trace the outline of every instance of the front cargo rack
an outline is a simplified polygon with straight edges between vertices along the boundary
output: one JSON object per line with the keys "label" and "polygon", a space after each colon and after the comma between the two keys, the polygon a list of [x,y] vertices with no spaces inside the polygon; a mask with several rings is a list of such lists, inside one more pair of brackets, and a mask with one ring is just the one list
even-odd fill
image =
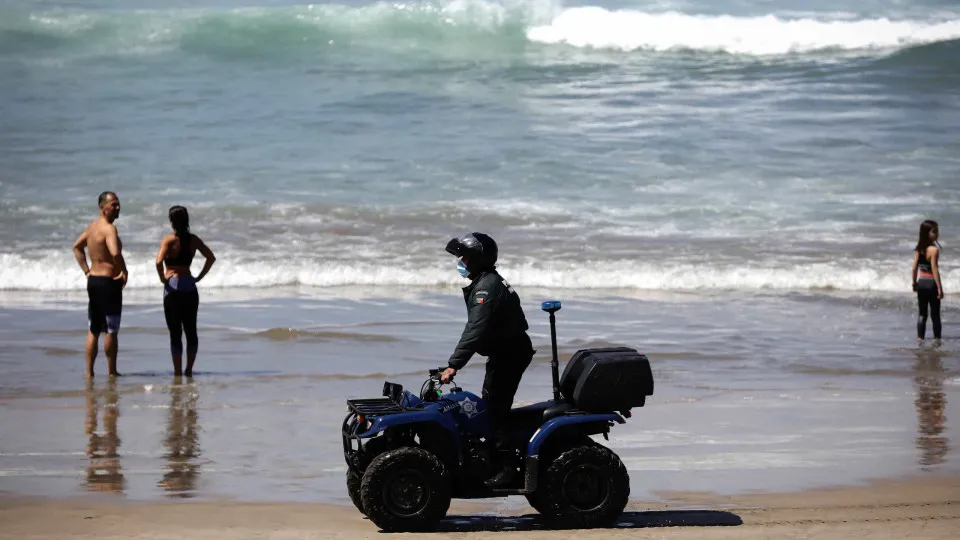
{"label": "front cargo rack", "polygon": [[370,417],[401,413],[404,409],[397,403],[389,398],[368,398],[366,399],[353,399],[347,400],[348,408],[354,413],[366,417]]}

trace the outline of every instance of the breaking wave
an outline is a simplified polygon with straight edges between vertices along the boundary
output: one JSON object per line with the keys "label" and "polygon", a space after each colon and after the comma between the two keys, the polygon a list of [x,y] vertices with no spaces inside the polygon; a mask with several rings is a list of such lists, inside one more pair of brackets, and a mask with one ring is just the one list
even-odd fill
{"label": "breaking wave", "polygon": [[772,15],[749,17],[607,9],[592,6],[565,8],[557,1],[523,2],[468,0],[436,2],[379,3],[358,7],[332,4],[231,9],[193,9],[101,11],[60,10],[39,12],[0,10],[0,54],[60,51],[67,54],[129,55],[179,50],[196,54],[261,57],[296,50],[313,53],[379,46],[393,50],[432,50],[439,53],[457,49],[462,54],[489,54],[491,50],[520,52],[531,46],[568,46],[619,51],[668,51],[679,50],[756,55],[904,48],[960,39],[960,19],[924,20],[873,18],[860,20],[820,18],[789,18]]}
{"label": "breaking wave", "polygon": [[[516,286],[564,289],[709,290],[768,290],[787,291],[820,290],[896,292],[910,291],[908,275],[900,266],[871,267],[867,262],[807,264],[783,267],[759,261],[744,265],[710,263],[694,264],[667,262],[661,264],[629,261],[542,262],[505,261],[501,271]],[[334,262],[295,260],[278,266],[275,261],[239,261],[226,258],[218,259],[216,267],[202,283],[202,287],[235,288],[380,286],[407,287],[453,287],[464,285],[450,265],[396,267],[361,261]],[[28,259],[18,255],[0,254],[0,290],[49,291],[85,290],[83,276],[70,255],[52,255],[38,259]],[[161,290],[152,259],[127,255],[131,275],[128,288]],[[952,290],[960,286],[960,269],[943,271],[944,288]],[[281,332],[273,338],[282,339],[289,336]]]}

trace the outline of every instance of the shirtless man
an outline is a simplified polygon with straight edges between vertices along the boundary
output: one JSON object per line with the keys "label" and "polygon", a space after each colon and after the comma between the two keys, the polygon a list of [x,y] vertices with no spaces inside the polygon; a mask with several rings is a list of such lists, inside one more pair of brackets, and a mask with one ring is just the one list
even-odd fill
{"label": "shirtless man", "polygon": [[[100,214],[77,239],[73,247],[74,256],[87,278],[89,332],[86,341],[86,377],[94,377],[93,367],[98,351],[99,334],[106,330],[107,335],[104,339],[104,349],[108,359],[108,367],[110,376],[118,376],[116,365],[118,345],[117,334],[119,330],[122,306],[122,291],[127,281],[127,271],[117,230],[113,223],[120,214],[120,204],[116,193],[107,191],[100,194],[98,201]],[[88,266],[85,248],[89,253],[92,266]]]}

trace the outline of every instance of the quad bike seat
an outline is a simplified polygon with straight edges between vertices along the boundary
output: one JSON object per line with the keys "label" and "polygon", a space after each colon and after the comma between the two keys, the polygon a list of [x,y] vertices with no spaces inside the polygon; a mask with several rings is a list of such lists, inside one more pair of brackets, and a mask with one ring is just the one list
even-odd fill
{"label": "quad bike seat", "polygon": [[562,415],[575,409],[574,405],[570,401],[560,400],[559,402],[552,400],[536,403],[529,405],[511,409],[511,421],[516,427],[525,426],[538,426],[551,419]]}

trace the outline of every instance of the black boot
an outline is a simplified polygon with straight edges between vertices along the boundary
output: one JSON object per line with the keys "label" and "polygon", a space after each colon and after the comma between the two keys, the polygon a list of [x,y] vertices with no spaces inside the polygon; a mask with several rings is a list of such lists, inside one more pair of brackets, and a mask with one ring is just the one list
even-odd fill
{"label": "black boot", "polygon": [[499,458],[500,471],[492,477],[484,482],[488,488],[499,489],[511,487],[515,482],[518,476],[518,472],[513,459],[515,457],[513,452],[504,452]]}

